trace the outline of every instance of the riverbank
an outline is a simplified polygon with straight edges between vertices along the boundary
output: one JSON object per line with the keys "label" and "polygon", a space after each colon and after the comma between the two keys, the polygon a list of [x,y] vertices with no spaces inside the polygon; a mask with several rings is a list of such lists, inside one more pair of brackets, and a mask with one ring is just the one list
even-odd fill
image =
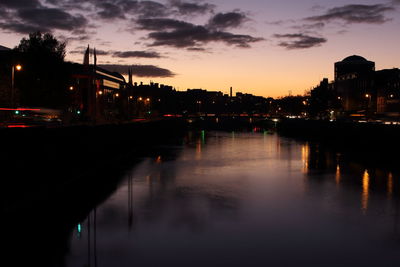
{"label": "riverbank", "polygon": [[281,120],[277,125],[277,130],[280,135],[310,141],[337,151],[338,153],[342,152],[365,161],[373,161],[380,164],[392,164],[397,162],[400,158],[398,151],[400,148],[400,125],[390,125],[371,123],[341,122],[342,121],[323,121],[309,120],[293,119],[291,120]]}

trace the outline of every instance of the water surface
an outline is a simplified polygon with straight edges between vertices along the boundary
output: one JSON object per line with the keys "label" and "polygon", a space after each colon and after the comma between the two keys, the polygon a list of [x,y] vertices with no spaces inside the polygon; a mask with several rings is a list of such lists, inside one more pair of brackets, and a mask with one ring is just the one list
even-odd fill
{"label": "water surface", "polygon": [[66,258],[67,266],[289,266],[398,266],[400,262],[400,247],[398,225],[399,204],[397,195],[398,189],[398,173],[365,165],[346,159],[340,154],[327,151],[321,146],[263,133],[192,132],[188,134],[182,145],[162,148],[173,152],[144,158],[128,172],[117,190],[102,203],[92,210],[85,220],[77,224],[70,241],[70,248]]}

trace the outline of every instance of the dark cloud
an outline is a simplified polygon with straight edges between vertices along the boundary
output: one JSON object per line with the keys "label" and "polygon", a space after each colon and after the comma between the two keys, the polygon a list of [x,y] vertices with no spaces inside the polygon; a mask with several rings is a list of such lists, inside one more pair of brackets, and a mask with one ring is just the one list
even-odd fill
{"label": "dark cloud", "polygon": [[28,8],[40,7],[41,5],[39,1],[37,0],[1,0],[0,3],[0,7],[5,8],[13,9]]}
{"label": "dark cloud", "polygon": [[112,3],[106,2],[99,3],[99,4],[96,6],[102,10],[97,13],[101,19],[124,19],[125,17],[124,11],[121,8],[121,7]]}
{"label": "dark cloud", "polygon": [[124,58],[161,58],[161,56],[159,53],[152,51],[126,51],[120,52],[122,51],[118,51],[113,53],[113,57]]}
{"label": "dark cloud", "polygon": [[205,14],[214,10],[215,6],[211,4],[207,3],[202,4],[193,2],[186,2],[179,0],[170,0],[170,5],[174,8],[176,8],[179,14],[186,15]]}
{"label": "dark cloud", "polygon": [[[114,51],[110,50],[106,51],[107,50],[96,49],[96,54],[97,56],[102,55],[111,55],[112,57],[121,58],[161,58],[162,56],[158,53],[154,51]],[[78,47],[68,53],[75,54],[81,54],[83,55],[86,51],[87,47],[83,46],[80,46]],[[90,49],[90,53],[93,54],[94,50],[95,49]]]}
{"label": "dark cloud", "polygon": [[166,18],[157,18],[153,19],[140,19],[136,21],[137,24],[139,29],[153,31],[151,30],[157,31],[173,29],[185,29],[192,28],[193,24],[178,20]]}
{"label": "dark cloud", "polygon": [[274,37],[278,39],[285,39],[285,41],[281,41],[278,45],[285,48],[290,50],[297,49],[303,49],[321,46],[324,43],[328,41],[324,38],[320,37],[316,37],[300,33],[298,34],[276,34],[272,37]]}
{"label": "dark cloud", "polygon": [[204,26],[200,26],[191,24],[190,27],[185,28],[181,29],[177,29],[170,31],[162,31],[152,32],[148,34],[149,39],[153,40],[152,46],[170,46],[179,48],[198,47],[202,45],[206,44],[210,42],[221,42],[229,45],[233,45],[239,47],[246,48],[250,47],[250,44],[263,40],[262,38],[258,38],[247,35],[242,35],[221,31],[215,31],[208,28]]}
{"label": "dark cloud", "polygon": [[[68,52],[71,54],[85,54],[87,47],[83,46],[78,46],[80,47],[76,47],[75,50]],[[96,54],[97,56],[102,55],[108,55],[112,54],[112,52],[103,50],[100,50],[96,49]],[[90,53],[92,54],[94,53],[94,49],[90,49]]]}
{"label": "dark cloud", "polygon": [[350,24],[353,23],[358,23],[381,24],[387,22],[389,19],[385,17],[388,11],[394,10],[394,8],[390,6],[382,4],[370,5],[358,5],[354,4],[352,5],[347,5],[330,9],[323,15],[306,18],[305,20],[322,22],[336,20],[340,20]]}
{"label": "dark cloud", "polygon": [[210,27],[220,29],[235,28],[240,26],[249,19],[247,17],[244,13],[240,12],[229,12],[227,13],[219,13],[215,15],[210,19],[209,24]]}
{"label": "dark cloud", "polygon": [[21,33],[27,33],[40,30],[41,31],[46,32],[54,30],[64,30],[71,31],[86,27],[88,21],[83,16],[70,14],[59,8],[49,8],[44,6],[37,0],[1,0],[0,4],[0,8],[4,14],[0,18],[0,28],[10,31]]}
{"label": "dark cloud", "polygon": [[186,49],[189,51],[202,52],[206,52],[207,50],[205,48],[195,47],[190,47]]}
{"label": "dark cloud", "polygon": [[137,5],[137,9],[133,10],[136,14],[140,14],[138,15],[143,18],[156,17],[161,17],[168,16],[170,12],[170,10],[164,5],[160,3],[152,1],[139,1]]}
{"label": "dark cloud", "polygon": [[251,43],[257,42],[262,40],[262,38],[258,38],[247,35],[243,35],[235,34],[219,30],[208,26],[196,25],[183,21],[165,18],[167,19],[140,19],[136,21],[138,29],[153,31],[148,34],[148,38],[154,42],[150,46],[170,46],[180,48],[189,48],[191,47],[198,48],[210,42],[222,42],[229,45],[233,45],[239,47],[250,47]]}
{"label": "dark cloud", "polygon": [[315,22],[317,23],[308,24],[304,24],[298,25],[300,24],[291,27],[291,28],[304,31],[313,30],[319,30],[325,27],[325,23],[321,22]]}
{"label": "dark cloud", "polygon": [[18,16],[26,23],[40,28],[47,28],[63,30],[73,30],[79,28],[85,27],[88,22],[83,16],[79,15],[72,15],[60,9],[54,8],[46,8],[42,7],[40,8],[22,9],[17,12]]}
{"label": "dark cloud", "polygon": [[133,75],[137,77],[156,77],[163,78],[174,77],[175,75],[172,71],[152,65],[122,65],[112,64],[109,64],[105,65],[99,65],[99,67],[109,70],[109,71],[118,72],[122,74],[126,74],[128,73],[128,69],[131,68],[132,70]]}
{"label": "dark cloud", "polygon": [[6,31],[19,33],[24,34],[26,34],[38,31],[47,32],[51,31],[50,30],[50,29],[33,25],[29,25],[16,21],[10,20],[6,22],[0,22],[0,28]]}

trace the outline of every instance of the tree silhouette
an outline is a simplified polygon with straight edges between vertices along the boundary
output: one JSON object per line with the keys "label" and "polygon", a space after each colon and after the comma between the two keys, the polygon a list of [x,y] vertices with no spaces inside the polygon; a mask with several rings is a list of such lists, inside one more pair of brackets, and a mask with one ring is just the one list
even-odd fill
{"label": "tree silhouette", "polygon": [[40,31],[29,34],[29,38],[23,38],[20,43],[15,49],[16,51],[24,53],[29,56],[37,58],[41,58],[47,60],[65,61],[64,60],[66,52],[65,48],[67,43],[58,41],[52,34],[48,33],[42,34]]}
{"label": "tree silhouette", "polygon": [[29,38],[23,38],[20,43],[14,50],[20,62],[23,66],[23,71],[20,72],[15,82],[19,93],[19,104],[23,106],[62,108],[66,100],[66,90],[69,77],[68,65],[64,61],[66,50],[66,44],[57,40],[52,34],[48,33],[36,32],[29,34]]}

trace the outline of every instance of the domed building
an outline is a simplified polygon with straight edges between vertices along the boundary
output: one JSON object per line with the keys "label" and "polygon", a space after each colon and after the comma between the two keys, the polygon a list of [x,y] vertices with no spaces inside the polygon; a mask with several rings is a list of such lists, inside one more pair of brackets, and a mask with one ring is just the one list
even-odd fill
{"label": "domed building", "polygon": [[348,57],[347,57],[341,61],[335,63],[335,82],[336,90],[342,103],[343,112],[350,114],[364,114],[366,115],[376,110],[376,92],[374,85],[375,63],[357,55],[353,55]]}
{"label": "domed building", "polygon": [[356,55],[351,56],[347,57],[341,61],[335,63],[335,81],[342,79],[342,80],[346,79],[350,79],[358,77],[365,75],[369,75],[375,71],[375,62],[369,61],[363,57]]}

